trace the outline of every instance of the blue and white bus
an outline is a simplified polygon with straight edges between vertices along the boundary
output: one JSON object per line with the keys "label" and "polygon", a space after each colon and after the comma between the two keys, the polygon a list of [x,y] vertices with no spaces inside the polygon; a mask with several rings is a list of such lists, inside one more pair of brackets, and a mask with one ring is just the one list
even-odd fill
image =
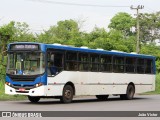
{"label": "blue and white bus", "polygon": [[21,42],[16,43],[12,43],[8,45],[8,61],[6,73],[5,93],[13,95],[27,95],[29,100],[32,102],[38,102],[42,98],[56,98],[60,99],[63,103],[70,103],[74,96],[89,95],[94,95],[100,100],[106,100],[109,95],[120,95],[120,99],[127,99],[129,100],[133,98],[135,93],[141,93],[155,90],[155,75],[156,71],[155,64],[155,57],[153,56],[133,53],[128,53],[117,51],[108,51],[101,49],[90,49],[86,47],[75,47],[58,44],[45,44],[39,43]]}

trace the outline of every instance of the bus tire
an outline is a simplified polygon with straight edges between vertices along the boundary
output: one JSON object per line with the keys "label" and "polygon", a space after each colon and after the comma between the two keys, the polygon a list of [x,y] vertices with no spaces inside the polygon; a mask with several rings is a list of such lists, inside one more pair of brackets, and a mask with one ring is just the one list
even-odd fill
{"label": "bus tire", "polygon": [[35,103],[39,102],[40,98],[41,97],[38,97],[28,96],[28,100],[33,103]]}
{"label": "bus tire", "polygon": [[72,86],[68,85],[65,85],[63,89],[63,94],[60,99],[61,102],[64,103],[71,103],[73,98],[73,90]]}
{"label": "bus tire", "polygon": [[96,95],[96,98],[99,100],[103,101],[107,100],[109,95]]}
{"label": "bus tire", "polygon": [[120,95],[121,100],[122,99],[129,100],[133,99],[135,92],[135,87],[131,84],[129,84],[127,88],[126,94]]}
{"label": "bus tire", "polygon": [[129,84],[127,88],[126,99],[129,100],[133,99],[135,93],[135,89],[133,85],[131,83],[130,86]]}

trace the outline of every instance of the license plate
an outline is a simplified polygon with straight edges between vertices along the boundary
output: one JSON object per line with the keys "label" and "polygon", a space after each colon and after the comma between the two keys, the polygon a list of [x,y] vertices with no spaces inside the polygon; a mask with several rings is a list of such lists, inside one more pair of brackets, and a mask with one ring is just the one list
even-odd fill
{"label": "license plate", "polygon": [[19,91],[25,91],[25,89],[23,88],[19,88]]}

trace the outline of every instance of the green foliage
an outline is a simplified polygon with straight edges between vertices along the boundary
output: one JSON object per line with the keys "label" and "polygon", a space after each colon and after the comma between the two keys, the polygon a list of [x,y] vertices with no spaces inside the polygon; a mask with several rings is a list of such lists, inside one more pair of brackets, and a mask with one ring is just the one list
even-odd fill
{"label": "green foliage", "polygon": [[141,41],[145,43],[148,41],[152,42],[156,39],[159,39],[160,21],[160,12],[156,12],[158,13],[154,13],[148,14],[149,13],[140,14],[139,19],[140,17],[140,31]]}
{"label": "green foliage", "polygon": [[80,46],[84,44],[82,44],[81,32],[79,31],[78,24],[76,21],[72,20],[66,20],[64,21],[59,21],[57,24],[57,26],[51,26],[49,30],[46,31],[38,36],[38,40],[39,42],[52,43],[50,44],[54,43],[58,43],[70,45]]}
{"label": "green foliage", "polygon": [[135,26],[135,20],[136,19],[132,18],[132,16],[127,13],[121,12],[117,14],[111,19],[111,22],[108,27],[112,29],[118,30],[124,33],[125,36],[131,35],[132,34],[130,30],[131,27],[134,26]]}
{"label": "green foliage", "polygon": [[156,83],[155,89],[155,93],[160,94],[160,74],[157,74],[156,77],[156,82],[155,85]]}
{"label": "green foliage", "polygon": [[157,59],[160,59],[160,54],[159,50],[160,52],[160,47],[150,44],[149,45],[145,44],[144,43],[141,47],[141,51],[139,51],[143,54],[147,54],[152,55],[157,57]]}
{"label": "green foliage", "polygon": [[6,64],[7,60],[7,57],[5,55],[3,58],[1,54],[0,57],[0,81],[4,81],[5,76],[6,72],[6,66],[7,62]]}
{"label": "green foliage", "polygon": [[0,53],[4,55],[5,50],[6,52],[6,47],[9,42],[25,41],[27,42],[28,41],[35,41],[35,38],[33,34],[31,33],[29,33],[29,25],[25,23],[23,23],[11,21],[9,24],[5,25],[4,24],[1,28],[0,26],[0,49],[1,47]]}
{"label": "green foliage", "polygon": [[1,55],[3,54],[4,55],[6,51],[6,46],[11,40],[12,42],[12,37],[14,34],[14,26],[15,22],[11,21],[10,23],[1,27],[0,28],[0,49],[1,47],[0,51]]}
{"label": "green foliage", "polygon": [[[6,41],[12,40],[12,36],[14,35],[14,29],[15,31],[14,27],[15,23],[16,22],[12,21],[8,24],[6,25],[4,25],[1,27],[0,28],[1,41],[3,41],[8,40]],[[6,39],[7,38],[9,39]]]}
{"label": "green foliage", "polygon": [[13,41],[14,41],[18,42],[16,41],[27,42],[27,41],[30,42],[35,42],[35,38],[33,34],[34,33],[29,32],[29,25],[28,24],[23,22],[24,23],[16,22],[14,26],[14,33],[15,33],[13,37]]}

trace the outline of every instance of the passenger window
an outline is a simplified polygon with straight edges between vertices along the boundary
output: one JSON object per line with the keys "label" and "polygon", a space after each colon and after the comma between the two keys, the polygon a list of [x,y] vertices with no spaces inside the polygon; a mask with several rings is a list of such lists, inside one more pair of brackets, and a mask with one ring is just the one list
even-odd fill
{"label": "passenger window", "polygon": [[93,54],[91,54],[90,57],[90,63],[91,61],[90,67],[91,71],[99,71],[99,55]]}
{"label": "passenger window", "polygon": [[66,70],[77,71],[78,69],[77,57],[77,53],[76,52],[72,52],[68,51],[67,53],[66,51],[66,64],[65,68]]}
{"label": "passenger window", "polygon": [[136,60],[135,58],[127,57],[126,60],[126,72],[129,73],[134,73],[135,72],[135,68]]}
{"label": "passenger window", "polygon": [[120,57],[117,56],[113,57],[113,70],[114,72],[123,73],[124,71],[124,57]]}
{"label": "passenger window", "polygon": [[144,59],[140,58],[138,58],[137,61],[137,73],[143,74],[144,72]]}
{"label": "passenger window", "polygon": [[153,73],[152,69],[153,69],[152,65],[153,67],[152,63],[153,64],[152,60],[147,59],[146,61],[145,59],[145,72],[146,74],[150,74]]}
{"label": "passenger window", "polygon": [[112,56],[106,55],[102,55],[100,59],[100,63],[101,63],[100,67],[100,71],[103,71],[106,72],[104,71],[108,72],[112,72]]}
{"label": "passenger window", "polygon": [[79,53],[78,57],[79,65],[79,70],[82,71],[88,71],[89,69],[89,54],[87,53]]}

